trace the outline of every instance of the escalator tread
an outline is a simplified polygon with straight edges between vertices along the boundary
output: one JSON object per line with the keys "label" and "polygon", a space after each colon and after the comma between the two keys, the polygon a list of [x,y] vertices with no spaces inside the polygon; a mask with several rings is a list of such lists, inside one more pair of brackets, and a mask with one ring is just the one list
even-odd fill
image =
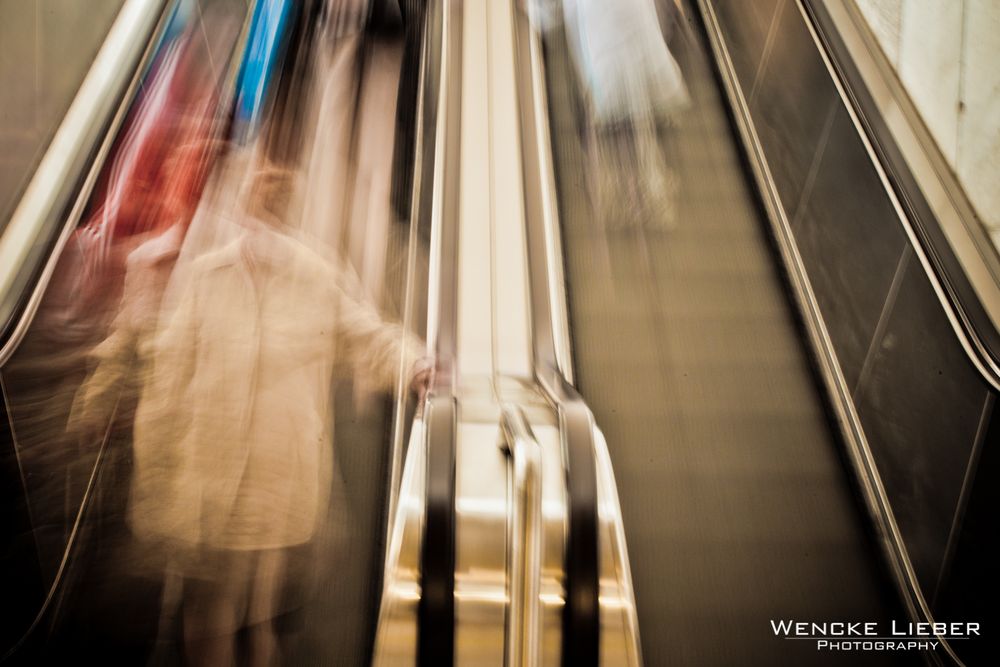
{"label": "escalator tread", "polygon": [[[572,77],[561,35],[549,38],[546,52],[573,343],[580,387],[607,439],[620,492],[646,664],[825,664],[842,662],[843,655],[817,652],[811,642],[785,642],[773,636],[768,619],[833,620],[888,620],[897,612],[835,440],[745,173],[703,45],[681,37],[671,45],[689,86],[692,104],[659,138],[678,181],[675,222],[661,226],[603,226],[586,202],[586,158],[572,114]],[[885,654],[866,657],[885,665]]]}

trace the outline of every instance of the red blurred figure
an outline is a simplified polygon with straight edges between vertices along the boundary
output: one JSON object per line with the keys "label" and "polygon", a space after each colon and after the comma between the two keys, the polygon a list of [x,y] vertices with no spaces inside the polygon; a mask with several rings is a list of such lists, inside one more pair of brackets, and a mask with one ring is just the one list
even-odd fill
{"label": "red blurred figure", "polygon": [[129,253],[144,241],[176,225],[187,228],[198,205],[217,149],[225,115],[218,113],[221,72],[214,68],[205,34],[215,34],[223,45],[232,41],[225,25],[203,30],[191,26],[172,43],[166,46],[149,72],[142,95],[131,112],[92,195],[84,223],[74,233],[60,259],[39,318],[71,343],[99,340],[121,298],[125,261]]}

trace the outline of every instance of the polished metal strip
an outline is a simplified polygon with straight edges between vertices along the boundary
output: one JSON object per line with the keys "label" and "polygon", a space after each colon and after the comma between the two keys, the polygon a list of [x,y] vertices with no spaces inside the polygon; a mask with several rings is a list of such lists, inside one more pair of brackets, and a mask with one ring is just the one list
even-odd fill
{"label": "polished metal strip", "polygon": [[441,44],[436,63],[433,58],[428,72],[437,77],[437,91],[434,160],[434,177],[430,204],[432,221],[428,316],[428,343],[436,358],[437,367],[434,390],[438,395],[452,394],[457,384],[457,363],[458,280],[457,265],[458,259],[461,176],[460,158],[462,83],[462,3],[457,0],[435,0],[428,17],[428,30],[439,33],[430,38]]}
{"label": "polished metal strip", "polygon": [[[407,252],[403,314],[403,327],[410,331],[414,311],[417,286],[416,279],[418,232],[421,227],[421,215],[425,214],[422,202],[430,202],[433,194],[435,162],[433,153],[435,142],[425,140],[425,133],[433,138],[437,130],[435,95],[427,93],[430,43],[426,29],[422,30],[420,65],[418,69],[417,106],[415,117],[414,159]],[[390,553],[391,535],[397,511],[405,455],[406,413],[408,390],[404,356],[401,355],[395,392],[386,528],[386,559]],[[429,206],[426,218],[429,222]]]}
{"label": "polished metal strip", "polygon": [[502,425],[506,442],[505,447],[511,459],[513,470],[513,501],[510,511],[509,527],[508,606],[506,648],[506,667],[534,667],[540,663],[540,637],[541,603],[539,598],[541,577],[543,533],[542,512],[542,452],[530,429],[521,409],[511,404],[505,404],[502,409]]}
{"label": "polished metal strip", "polygon": [[[861,494],[880,540],[883,554],[909,616],[916,622],[934,621],[919,585],[854,403],[801,256],[796,245],[788,217],[783,207],[762,146],[754,126],[711,0],[696,0],[700,16],[747,159],[780,255],[789,275],[793,294],[802,315],[809,344],[815,355],[819,372],[831,401],[835,417],[846,446],[847,455],[856,475]],[[946,640],[936,635],[945,653],[957,664],[961,664]],[[937,652],[932,658],[940,661]]]}
{"label": "polished metal strip", "polygon": [[[54,271],[60,253],[75,228],[115,136],[141,83],[141,77],[153,56],[160,36],[165,29],[172,9],[180,0],[127,0],[121,9],[90,69],[32,178],[0,239],[0,367],[9,360],[26,333]],[[40,246],[48,246],[54,229],[58,229],[53,247],[45,258],[37,257],[38,266],[26,267],[30,254]],[[18,285],[18,281],[29,280],[38,272],[34,285]]]}
{"label": "polished metal strip", "polygon": [[457,422],[458,408],[454,393],[456,385],[458,220],[460,179],[459,162],[462,44],[462,5],[456,0],[436,0],[426,17],[429,45],[427,75],[428,98],[436,105],[428,111],[428,121],[434,124],[433,180],[430,184],[431,253],[428,325],[428,346],[434,351],[437,366],[434,382],[426,407],[426,489],[420,565],[420,599],[417,612],[417,664],[421,667],[437,667],[455,664],[455,517]]}
{"label": "polished metal strip", "polygon": [[427,454],[425,515],[420,564],[420,598],[417,623],[417,664],[421,667],[435,667],[454,664],[455,648],[455,515],[457,403],[453,397],[437,396],[430,399],[427,406],[426,450]]}
{"label": "polished metal strip", "polygon": [[601,634],[599,594],[599,560],[597,476],[593,436],[594,426],[591,413],[564,373],[569,366],[565,320],[556,323],[556,318],[565,318],[565,288],[562,282],[553,283],[560,274],[562,257],[554,253],[553,240],[558,237],[550,144],[541,143],[549,134],[538,130],[547,120],[541,93],[545,88],[539,37],[524,8],[519,6],[514,12],[521,100],[519,108],[522,149],[525,218],[530,281],[534,370],[537,382],[558,409],[566,469],[568,515],[565,560],[565,604],[563,610],[562,665],[597,665],[600,658]]}

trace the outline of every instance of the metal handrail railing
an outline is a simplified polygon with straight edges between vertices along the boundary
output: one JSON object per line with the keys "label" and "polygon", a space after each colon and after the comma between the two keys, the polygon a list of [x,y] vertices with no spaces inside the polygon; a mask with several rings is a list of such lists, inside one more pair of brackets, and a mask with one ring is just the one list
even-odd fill
{"label": "metal handrail railing", "polygon": [[427,473],[425,514],[420,558],[420,597],[417,620],[417,664],[421,667],[453,665],[455,654],[455,503],[456,481],[457,403],[455,399],[458,283],[457,278],[459,194],[460,184],[459,155],[461,126],[461,57],[462,47],[461,4],[448,0],[435,0],[427,9],[425,29],[427,33],[422,80],[421,139],[422,151],[421,160],[433,169],[433,179],[421,179],[417,200],[417,221],[431,220],[431,244],[428,315],[428,346],[435,356],[436,371],[425,409]]}
{"label": "metal handrail railing", "polygon": [[535,378],[547,397],[558,409],[564,457],[568,516],[565,558],[565,604],[563,610],[562,665],[597,666],[600,658],[601,633],[599,595],[598,497],[593,418],[589,409],[573,385],[555,190],[540,37],[525,6],[512,2],[516,50],[516,65],[521,84],[519,109],[522,146],[522,166],[528,261],[531,291],[532,340]]}
{"label": "metal handrail railing", "polygon": [[540,664],[540,631],[541,609],[539,596],[541,575],[543,534],[542,511],[542,458],[541,449],[533,434],[521,409],[506,403],[502,408],[502,429],[505,439],[504,447],[510,458],[513,468],[511,517],[508,526],[509,559],[508,566],[508,581],[509,599],[506,636],[506,667],[533,667]]}
{"label": "metal handrail railing", "polygon": [[123,120],[171,11],[180,0],[126,0],[4,231],[0,239],[0,367],[9,359],[25,334],[53,272],[61,249],[66,243],[82,212],[105,157],[110,149],[116,128]]}

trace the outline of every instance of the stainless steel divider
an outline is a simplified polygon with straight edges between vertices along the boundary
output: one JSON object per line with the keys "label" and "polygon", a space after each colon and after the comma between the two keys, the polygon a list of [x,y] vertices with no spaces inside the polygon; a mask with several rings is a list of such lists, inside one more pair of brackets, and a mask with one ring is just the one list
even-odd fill
{"label": "stainless steel divider", "polygon": [[600,657],[601,631],[599,600],[599,581],[598,494],[592,419],[589,409],[570,382],[568,336],[565,324],[565,297],[561,274],[562,257],[555,208],[554,182],[547,130],[548,121],[540,39],[524,9],[514,8],[516,60],[520,76],[522,98],[519,105],[522,141],[522,158],[531,296],[533,353],[536,380],[558,410],[566,470],[568,526],[565,559],[565,605],[563,610],[562,665],[598,665]]}
{"label": "stainless steel divider", "polygon": [[[537,22],[529,13],[538,7],[530,3],[512,2],[516,46],[515,63],[519,80],[519,103],[525,219],[531,292],[530,297],[535,381],[558,412],[563,451],[568,514],[565,557],[565,601],[563,611],[561,665],[596,665],[607,662],[635,665],[642,664],[634,600],[617,495],[608,456],[598,457],[598,446],[605,448],[589,408],[573,384],[561,238],[556,199],[543,50]],[[607,633],[601,607],[601,576],[614,570],[626,620],[621,627]],[[613,563],[602,563],[602,544],[606,538],[616,545],[611,549]],[[600,510],[601,497],[612,512],[602,517]],[[599,461],[609,467],[599,471]],[[613,642],[616,658],[609,649]]]}
{"label": "stainless steel divider", "polygon": [[540,664],[540,576],[542,561],[543,526],[542,521],[542,452],[521,409],[513,404],[505,404],[502,409],[502,426],[506,442],[504,446],[510,458],[513,469],[513,505],[510,511],[508,572],[509,608],[507,619],[506,662],[507,667],[529,667]]}
{"label": "stainless steel divider", "polygon": [[[414,424],[393,514],[374,661],[378,665],[641,665],[631,583],[616,491],[604,440],[589,410],[572,385],[564,291],[540,47],[521,0],[438,0],[429,4],[420,104],[419,183],[413,197],[416,224],[429,223],[431,235],[427,344],[437,357],[437,373],[424,414]],[[509,459],[496,447],[504,442]]]}
{"label": "stainless steel divider", "polygon": [[428,148],[433,179],[421,182],[417,211],[431,219],[430,299],[428,321],[428,342],[435,355],[437,366],[434,384],[427,402],[426,477],[425,509],[420,562],[420,598],[417,617],[417,664],[423,667],[455,664],[455,529],[456,459],[458,407],[456,397],[457,277],[459,181],[458,146],[460,134],[461,70],[461,7],[448,0],[437,0],[426,15],[427,45],[424,55],[423,88],[422,145]]}

